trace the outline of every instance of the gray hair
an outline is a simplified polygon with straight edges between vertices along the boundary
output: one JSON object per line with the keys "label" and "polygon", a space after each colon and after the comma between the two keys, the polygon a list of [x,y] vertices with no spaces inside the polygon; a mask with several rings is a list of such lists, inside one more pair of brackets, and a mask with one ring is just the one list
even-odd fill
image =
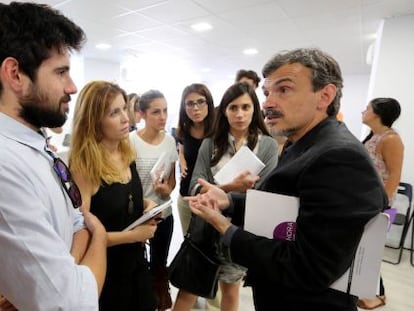
{"label": "gray hair", "polygon": [[341,70],[336,60],[326,53],[318,49],[313,48],[309,49],[302,48],[289,51],[285,51],[277,54],[270,59],[264,66],[262,70],[262,73],[265,78],[282,66],[289,64],[298,63],[310,69],[312,74],[311,81],[313,87],[313,91],[317,91],[329,84],[332,84],[336,86],[337,92],[335,97],[327,109],[327,114],[330,116],[336,116],[340,108],[340,100],[342,96],[343,80]]}

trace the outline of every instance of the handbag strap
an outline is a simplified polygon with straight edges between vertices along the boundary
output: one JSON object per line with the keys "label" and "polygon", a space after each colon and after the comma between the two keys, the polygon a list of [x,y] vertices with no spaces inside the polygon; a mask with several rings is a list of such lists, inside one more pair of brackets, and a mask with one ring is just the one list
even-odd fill
{"label": "handbag strap", "polygon": [[195,250],[203,257],[208,261],[213,264],[219,265],[218,264],[218,262],[211,258],[202,251],[190,238],[186,237],[185,238],[185,239],[191,247]]}
{"label": "handbag strap", "polygon": [[189,225],[186,233],[184,237],[185,238],[186,238],[190,239],[191,233],[194,226],[194,218],[195,216],[192,212]]}

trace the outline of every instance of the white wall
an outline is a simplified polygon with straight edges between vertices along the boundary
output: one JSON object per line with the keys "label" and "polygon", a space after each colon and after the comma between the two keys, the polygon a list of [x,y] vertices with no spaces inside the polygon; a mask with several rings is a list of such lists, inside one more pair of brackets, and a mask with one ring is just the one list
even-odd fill
{"label": "white wall", "polygon": [[361,113],[365,108],[367,104],[367,98],[369,79],[369,75],[344,75],[343,79],[344,81],[343,96],[341,102],[341,106],[340,110],[343,114],[343,120],[347,126],[350,131],[359,139],[362,127],[362,122]]}
{"label": "white wall", "polygon": [[84,61],[84,78],[85,84],[93,80],[104,80],[116,83],[120,83],[120,63],[113,62],[109,62],[104,60],[101,60],[85,58]]}
{"label": "white wall", "polygon": [[57,134],[50,131],[49,134],[52,136],[51,143],[57,147],[59,151],[63,152],[67,150],[62,144],[65,134],[70,133],[72,128],[73,111],[75,107],[77,96],[85,84],[93,80],[105,80],[118,83],[120,82],[120,64],[101,60],[85,58],[78,54],[71,55],[71,67],[70,72],[73,80],[78,89],[78,93],[72,96],[71,97],[70,108],[67,120],[63,127],[63,131],[61,134]]}
{"label": "white wall", "polygon": [[[221,80],[216,80],[210,83],[207,81],[202,81],[202,77],[191,74],[191,69],[187,68],[181,71],[173,70],[174,76],[161,75],[152,68],[148,68],[140,63],[134,65],[108,62],[103,60],[89,59],[76,55],[72,57],[72,63],[71,74],[79,91],[88,82],[94,80],[106,80],[118,83],[122,87],[129,93],[131,92],[142,93],[152,88],[158,89],[165,94],[168,103],[169,115],[167,127],[169,129],[176,126],[178,122],[178,115],[181,93],[184,87],[192,83],[200,82],[205,83],[212,93],[215,105],[219,104],[222,96],[225,91],[233,82],[232,78],[226,77]],[[361,112],[367,104],[367,92],[369,79],[369,75],[344,75],[344,82],[343,97],[341,103],[341,110],[344,116],[344,121],[352,133],[359,139],[362,126],[361,117]],[[70,132],[72,120],[72,115],[77,95],[72,96],[71,109],[68,122],[64,125],[64,133]],[[260,88],[257,88],[258,99],[262,102],[264,97]],[[53,134],[57,141],[60,142],[64,135],[59,135]],[[152,74],[146,74],[148,70]],[[177,76],[177,72],[180,72],[180,76]]]}
{"label": "white wall", "polygon": [[[360,140],[364,131],[361,120],[361,112],[371,98],[382,96],[396,97],[402,105],[402,114],[400,118],[395,124],[396,129],[400,132],[405,144],[405,159],[403,171],[403,180],[414,184],[414,169],[412,159],[414,155],[414,145],[409,143],[412,138],[412,131],[410,127],[411,116],[414,111],[414,107],[410,101],[413,97],[411,93],[411,77],[414,70],[414,59],[412,55],[414,50],[414,15],[388,19],[379,28],[382,33],[377,41],[377,49],[374,58],[371,76],[365,75],[344,75],[344,82],[343,97],[341,103],[341,110],[344,116],[344,121],[350,130]],[[91,59],[74,56],[72,66],[71,73],[79,90],[89,81],[99,79],[112,81],[118,83],[129,92],[143,92],[150,88],[156,88],[165,93],[169,105],[170,117],[169,127],[175,126],[177,122],[180,96],[183,88],[187,85],[194,82],[202,82],[202,77],[191,74],[191,68],[182,67],[181,71],[173,70],[173,77],[154,71],[154,68],[147,68],[140,62],[138,68],[127,67],[133,74],[131,80],[121,75],[123,65],[102,60]],[[218,105],[224,90],[233,82],[229,77],[209,83],[205,82],[213,94],[215,105]],[[71,110],[72,114],[76,98],[76,94],[72,99]],[[260,100],[264,99],[262,93],[258,88],[257,94]],[[71,120],[64,127],[68,133],[71,124]],[[144,70],[148,70],[152,74],[147,74]],[[181,76],[176,76],[178,71]]]}
{"label": "white wall", "polygon": [[[374,68],[370,83],[372,87],[369,94],[371,98],[378,97],[394,97],[400,102],[402,110],[400,118],[394,123],[394,127],[400,134],[405,146],[404,160],[401,180],[414,185],[414,162],[413,125],[414,107],[413,102],[414,98],[413,93],[414,51],[414,15],[410,15],[401,17],[391,18],[384,20],[381,39],[374,61]],[[408,246],[409,238],[406,238],[406,246]]]}
{"label": "white wall", "polygon": [[403,167],[402,180],[410,183],[414,185],[414,162],[413,125],[412,127],[414,113],[413,96],[414,48],[414,15],[409,15],[404,17],[392,18],[385,20],[379,51],[376,62],[376,72],[371,76],[372,82],[372,89],[371,98],[378,97],[394,97],[400,102],[402,110],[401,116],[394,124],[396,129],[400,134],[405,145],[404,163]]}

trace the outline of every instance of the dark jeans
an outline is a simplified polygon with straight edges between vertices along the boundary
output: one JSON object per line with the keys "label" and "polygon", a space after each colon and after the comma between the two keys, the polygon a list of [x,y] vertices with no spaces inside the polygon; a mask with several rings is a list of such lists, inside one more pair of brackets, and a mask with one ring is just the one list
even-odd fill
{"label": "dark jeans", "polygon": [[150,241],[150,268],[153,275],[159,270],[164,268],[165,269],[167,265],[167,260],[170,246],[172,238],[173,230],[174,220],[172,215],[167,217],[159,224],[154,236]]}

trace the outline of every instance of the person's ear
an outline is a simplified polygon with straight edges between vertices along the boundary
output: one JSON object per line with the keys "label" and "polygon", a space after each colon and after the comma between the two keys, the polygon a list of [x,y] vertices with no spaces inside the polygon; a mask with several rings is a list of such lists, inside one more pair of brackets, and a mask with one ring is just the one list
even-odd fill
{"label": "person's ear", "polygon": [[142,119],[142,115],[141,111],[134,111],[135,117],[135,118],[137,121],[138,122]]}
{"label": "person's ear", "polygon": [[141,118],[145,120],[146,118],[146,112],[142,110],[139,110],[139,115],[140,113]]}
{"label": "person's ear", "polygon": [[327,84],[319,91],[320,97],[319,103],[317,107],[319,108],[317,109],[325,110],[326,112],[327,107],[331,104],[335,97],[337,92],[337,89],[335,85],[333,84]]}
{"label": "person's ear", "polygon": [[16,93],[21,93],[24,87],[24,82],[27,77],[21,73],[18,62],[15,58],[11,57],[7,57],[2,63],[0,69],[0,74],[2,83],[10,86],[8,87]]}

